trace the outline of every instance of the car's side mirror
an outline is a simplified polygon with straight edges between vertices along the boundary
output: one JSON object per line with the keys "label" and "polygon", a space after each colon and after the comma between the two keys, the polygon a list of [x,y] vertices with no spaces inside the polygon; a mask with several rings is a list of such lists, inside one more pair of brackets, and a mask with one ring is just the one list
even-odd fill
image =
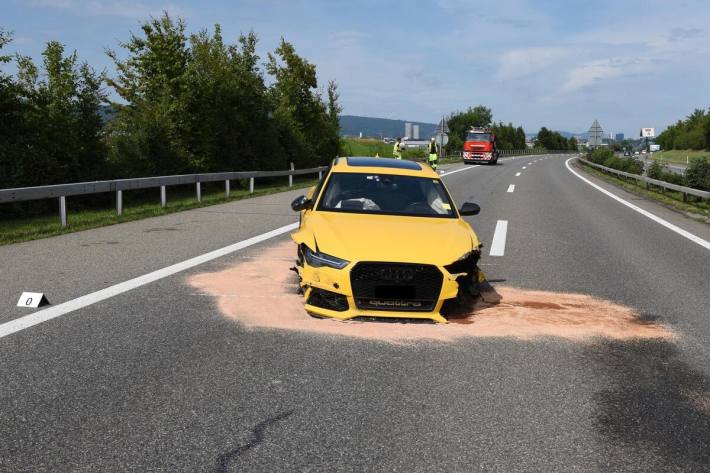
{"label": "car's side mirror", "polygon": [[291,208],[295,211],[299,211],[306,210],[312,208],[312,200],[303,195],[296,198],[291,204]]}
{"label": "car's side mirror", "polygon": [[479,214],[480,210],[480,206],[474,203],[470,202],[465,202],[459,210],[459,214],[462,216],[471,216]]}

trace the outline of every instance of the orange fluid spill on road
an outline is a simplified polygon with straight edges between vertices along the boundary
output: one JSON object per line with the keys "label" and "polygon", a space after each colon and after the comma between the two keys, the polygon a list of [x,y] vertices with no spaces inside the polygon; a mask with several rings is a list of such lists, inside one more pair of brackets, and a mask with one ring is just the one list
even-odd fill
{"label": "orange fluid spill on road", "polygon": [[477,337],[509,337],[526,340],[542,337],[554,337],[582,341],[598,337],[623,340],[652,338],[675,339],[674,332],[663,325],[640,320],[637,313],[630,308],[586,295],[527,290],[509,287],[496,287],[494,292],[485,293],[482,298],[471,307],[451,317],[449,324],[426,324],[343,321],[313,318],[304,311],[304,298],[296,293],[298,286],[296,276],[289,268],[294,265],[295,245],[288,241],[265,249],[258,258],[245,259],[226,269],[217,272],[194,275],[187,282],[203,294],[214,297],[221,313],[248,328],[267,328],[405,343],[420,340],[454,341],[458,339]]}

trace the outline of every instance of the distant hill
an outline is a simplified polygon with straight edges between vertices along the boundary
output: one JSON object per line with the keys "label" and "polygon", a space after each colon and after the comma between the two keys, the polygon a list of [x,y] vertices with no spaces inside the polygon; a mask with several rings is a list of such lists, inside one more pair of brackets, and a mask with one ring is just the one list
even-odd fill
{"label": "distant hill", "polygon": [[[405,120],[398,120],[347,115],[340,115],[341,135],[356,136],[362,133],[364,137],[386,137],[395,138],[404,136]],[[411,121],[411,123],[419,125],[420,129],[420,138],[427,139],[434,134],[437,125],[435,124]]]}

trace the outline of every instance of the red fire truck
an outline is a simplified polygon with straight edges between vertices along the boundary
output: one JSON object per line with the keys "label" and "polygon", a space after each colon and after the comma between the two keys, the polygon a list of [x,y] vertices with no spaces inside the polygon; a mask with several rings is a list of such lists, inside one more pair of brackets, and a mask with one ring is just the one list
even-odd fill
{"label": "red fire truck", "polygon": [[499,153],[496,146],[495,135],[487,128],[474,127],[469,130],[467,134],[463,149],[463,160],[465,164],[482,163],[487,163],[496,164],[498,159]]}

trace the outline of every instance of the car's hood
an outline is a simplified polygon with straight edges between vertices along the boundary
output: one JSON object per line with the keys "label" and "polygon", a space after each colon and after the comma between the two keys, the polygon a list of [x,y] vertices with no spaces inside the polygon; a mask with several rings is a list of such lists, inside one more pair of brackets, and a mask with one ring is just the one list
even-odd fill
{"label": "car's hood", "polygon": [[371,215],[331,212],[314,212],[308,216],[307,227],[302,230],[311,232],[320,251],[351,261],[381,261],[414,262],[439,265],[445,265],[453,262],[466,253],[478,247],[479,242],[467,223],[459,219],[449,218],[408,217],[381,215]]}

